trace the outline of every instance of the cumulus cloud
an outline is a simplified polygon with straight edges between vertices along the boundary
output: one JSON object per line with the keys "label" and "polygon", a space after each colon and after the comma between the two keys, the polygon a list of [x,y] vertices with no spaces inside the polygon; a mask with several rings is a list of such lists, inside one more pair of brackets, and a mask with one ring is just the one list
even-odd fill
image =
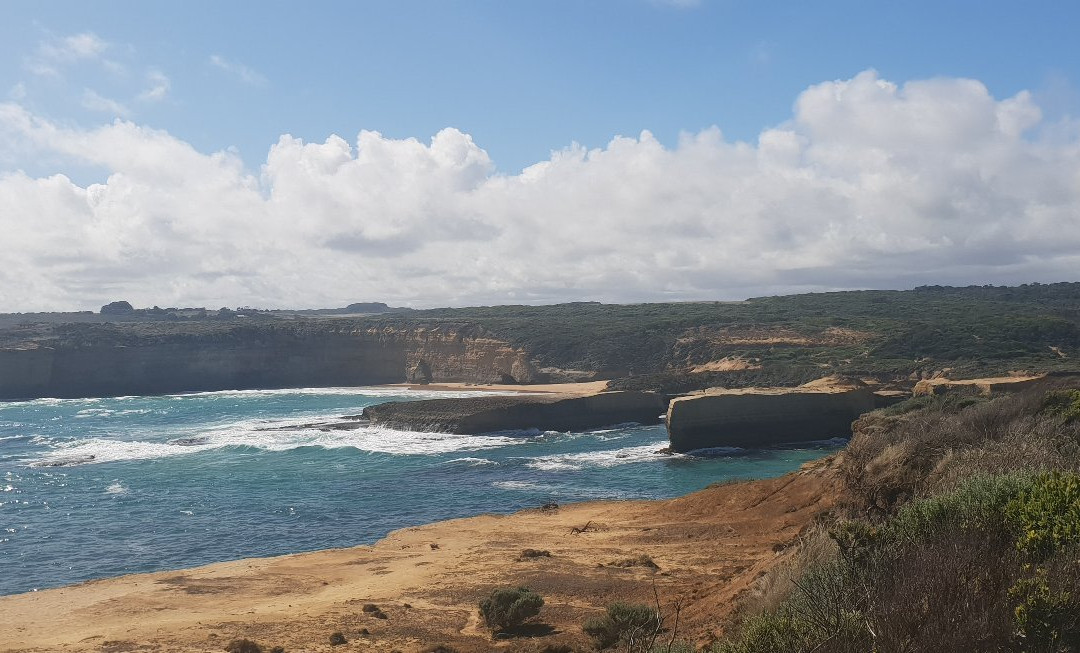
{"label": "cumulus cloud", "polygon": [[210,64],[249,85],[254,86],[266,86],[267,80],[263,75],[251,68],[239,62],[229,60],[219,55],[215,54],[210,56],[209,60]]}
{"label": "cumulus cloud", "polygon": [[15,171],[0,176],[0,257],[0,310],[89,308],[122,297],[138,305],[327,306],[376,299],[417,306],[594,299],[608,301],[735,298],[775,292],[873,287],[908,287],[922,283],[1012,283],[1074,279],[1080,260],[1080,139],[1043,136],[1041,111],[1027,92],[997,100],[977,80],[937,79],[894,84],[869,71],[853,78],[814,85],[798,95],[790,121],[763,131],[753,143],[727,141],[718,127],[683,136],[668,148],[646,131],[591,150],[574,144],[515,175],[498,175],[487,153],[469,135],[448,127],[426,142],[362,131],[353,143],[334,135],[318,144],[283,135],[255,173],[230,152],[204,153],[165,132],[121,121],[86,131],[54,124],[13,103],[0,104],[0,139],[110,171],[102,183],[80,186],[61,174],[37,179]]}

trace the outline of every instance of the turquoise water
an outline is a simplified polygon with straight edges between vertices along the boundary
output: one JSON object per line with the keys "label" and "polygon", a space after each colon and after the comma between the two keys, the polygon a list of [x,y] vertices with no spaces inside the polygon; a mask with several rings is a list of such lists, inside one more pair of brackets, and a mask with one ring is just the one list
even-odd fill
{"label": "turquoise water", "polygon": [[487,512],[509,512],[549,502],[671,497],[699,489],[721,479],[777,476],[836,449],[842,443],[830,441],[788,449],[714,451],[708,456],[668,456],[656,452],[667,443],[663,426],[628,426],[578,433],[517,433],[477,436],[401,432],[378,428],[326,432],[300,426],[311,421],[359,413],[365,406],[388,400],[470,395],[380,388],[216,392],[166,396],[0,403],[0,594],[15,593],[115,575],[192,566],[216,561],[370,543],[396,528]]}

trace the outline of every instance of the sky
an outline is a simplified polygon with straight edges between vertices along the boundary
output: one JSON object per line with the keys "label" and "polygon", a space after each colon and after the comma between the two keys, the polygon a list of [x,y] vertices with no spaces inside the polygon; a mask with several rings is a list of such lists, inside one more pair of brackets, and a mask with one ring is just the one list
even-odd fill
{"label": "sky", "polygon": [[139,306],[307,308],[371,301],[417,307],[594,300],[610,302],[712,300],[842,289],[1077,281],[1080,268],[1080,50],[1074,42],[1080,4],[1062,2],[638,0],[397,0],[393,2],[51,2],[4,0],[0,34],[0,311],[87,310],[121,298]]}

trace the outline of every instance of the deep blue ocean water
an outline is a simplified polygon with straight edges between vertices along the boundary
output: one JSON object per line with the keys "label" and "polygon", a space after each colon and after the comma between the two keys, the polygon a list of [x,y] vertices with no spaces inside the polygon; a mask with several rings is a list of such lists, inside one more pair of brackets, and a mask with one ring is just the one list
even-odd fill
{"label": "deep blue ocean water", "polygon": [[371,543],[397,528],[488,512],[506,513],[548,502],[672,497],[697,490],[719,480],[777,476],[836,449],[843,443],[832,441],[784,449],[714,451],[705,456],[659,454],[666,441],[664,426],[628,426],[578,433],[519,433],[483,436],[413,433],[374,428],[326,432],[315,429],[267,430],[358,413],[366,406],[388,400],[476,394],[415,391],[395,388],[342,388],[200,393],[181,395],[0,403],[0,594],[9,594],[115,575],[194,566],[216,561]]}

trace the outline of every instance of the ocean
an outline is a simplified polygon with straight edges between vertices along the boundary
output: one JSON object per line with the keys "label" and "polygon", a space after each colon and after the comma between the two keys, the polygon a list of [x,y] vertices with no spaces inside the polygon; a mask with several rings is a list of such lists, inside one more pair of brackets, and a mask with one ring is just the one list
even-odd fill
{"label": "ocean", "polygon": [[50,399],[0,404],[0,595],[25,592],[111,576],[194,566],[219,561],[373,543],[394,529],[483,513],[507,513],[552,502],[665,498],[685,494],[719,481],[777,476],[838,449],[844,442],[833,440],[769,450],[725,449],[694,455],[665,455],[657,451],[667,444],[664,427],[629,424],[583,432],[519,432],[469,436],[363,428],[351,431],[322,431],[305,425],[361,412],[363,407],[384,401],[475,395],[480,392],[442,392],[375,387],[219,392],[93,399]]}

